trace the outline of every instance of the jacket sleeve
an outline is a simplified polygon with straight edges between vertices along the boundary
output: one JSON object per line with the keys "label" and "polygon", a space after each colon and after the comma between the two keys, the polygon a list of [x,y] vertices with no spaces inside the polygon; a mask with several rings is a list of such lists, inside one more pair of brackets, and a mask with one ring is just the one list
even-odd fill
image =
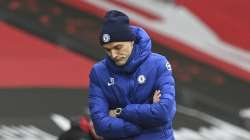
{"label": "jacket sleeve", "polygon": [[160,101],[161,102],[150,104],[130,104],[125,107],[119,117],[123,119],[134,123],[144,128],[155,127],[162,126],[169,122],[170,123],[171,123],[175,115],[176,110],[175,93],[175,84],[174,79],[172,75],[172,70],[170,65],[168,61],[164,58],[165,59],[161,60],[158,68],[158,74],[156,83],[156,87],[157,91],[159,89],[161,94]]}
{"label": "jacket sleeve", "polygon": [[98,84],[94,70],[92,70],[90,76],[89,96],[88,97],[90,113],[91,113],[91,118],[93,122],[95,130],[97,134],[103,137],[111,139],[114,138],[123,138],[140,134],[141,130],[141,128],[140,127],[129,122],[122,120],[124,119],[111,117],[109,115],[109,105],[99,85]]}

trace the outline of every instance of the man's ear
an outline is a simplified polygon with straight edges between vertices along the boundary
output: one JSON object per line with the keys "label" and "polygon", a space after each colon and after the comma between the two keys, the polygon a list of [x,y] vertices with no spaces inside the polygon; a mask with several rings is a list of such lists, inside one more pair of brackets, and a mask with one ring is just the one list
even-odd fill
{"label": "man's ear", "polygon": [[133,47],[135,41],[131,41],[131,46]]}

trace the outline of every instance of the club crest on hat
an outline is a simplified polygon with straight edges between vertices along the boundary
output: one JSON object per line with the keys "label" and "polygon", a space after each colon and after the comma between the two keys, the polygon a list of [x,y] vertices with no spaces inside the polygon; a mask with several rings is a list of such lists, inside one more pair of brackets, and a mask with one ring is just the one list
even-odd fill
{"label": "club crest on hat", "polygon": [[146,79],[144,75],[139,75],[137,79],[138,83],[140,84],[144,84],[146,81]]}
{"label": "club crest on hat", "polygon": [[108,42],[110,41],[110,35],[108,34],[103,34],[102,38],[103,42],[107,43]]}

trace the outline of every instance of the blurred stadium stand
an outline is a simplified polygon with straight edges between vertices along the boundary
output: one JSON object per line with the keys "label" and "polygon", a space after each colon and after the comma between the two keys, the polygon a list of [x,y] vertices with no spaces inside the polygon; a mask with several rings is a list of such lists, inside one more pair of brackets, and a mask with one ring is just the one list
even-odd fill
{"label": "blurred stadium stand", "polygon": [[[69,117],[84,114],[87,103],[87,97],[88,73],[93,63],[99,60],[104,56],[104,52],[98,43],[98,33],[102,21],[101,17],[107,9],[107,7],[101,7],[97,5],[93,5],[97,0],[90,2],[75,0],[0,0],[0,44],[0,60],[1,64],[0,77],[0,132],[4,132],[8,127],[13,125],[18,127],[21,125],[27,126],[28,132],[30,124],[51,134],[46,136],[47,139],[54,139],[61,132],[49,119],[50,113],[59,113]],[[213,139],[203,133],[214,132],[212,131],[223,129],[228,134],[224,127],[226,122],[233,125],[231,131],[237,127],[237,132],[243,136],[235,134],[225,136],[221,135],[217,138],[226,139],[244,140],[249,138],[249,125],[244,118],[239,115],[240,110],[249,108],[250,90],[249,79],[245,73],[246,77],[235,74],[223,67],[218,66],[216,62],[208,62],[215,59],[204,60],[197,57],[203,55],[182,46],[174,46],[176,41],[164,40],[169,38],[161,37],[158,32],[152,30],[145,25],[143,25],[132,16],[132,22],[143,27],[152,35],[153,43],[153,50],[164,55],[168,56],[173,67],[177,86],[177,103],[180,105],[175,122],[175,127],[178,140],[182,140],[184,135],[190,134],[190,139],[194,138],[198,140]],[[243,28],[249,26],[249,19],[245,10],[250,6],[250,2],[246,0],[242,0],[238,2],[222,0],[220,2],[208,0],[203,0],[199,2],[195,2],[183,0],[176,0],[171,3],[166,3],[163,1],[154,2],[157,4],[174,5],[173,2],[177,5],[186,7],[217,33],[220,38],[248,52],[250,43],[249,38],[249,28]],[[117,9],[131,11],[140,15],[144,15],[146,19],[151,18],[157,20],[161,17],[141,8],[136,5],[130,5],[130,0],[126,3],[113,0],[109,0],[105,1]],[[209,121],[188,114],[188,112],[196,110],[197,115],[202,115],[201,111],[223,121],[217,125]],[[231,30],[229,30],[225,23],[231,24]],[[153,1],[151,0],[146,0],[145,4]],[[234,21],[234,17],[237,17],[238,22]],[[232,71],[238,73],[237,68]],[[184,51],[178,50],[182,47]]]}

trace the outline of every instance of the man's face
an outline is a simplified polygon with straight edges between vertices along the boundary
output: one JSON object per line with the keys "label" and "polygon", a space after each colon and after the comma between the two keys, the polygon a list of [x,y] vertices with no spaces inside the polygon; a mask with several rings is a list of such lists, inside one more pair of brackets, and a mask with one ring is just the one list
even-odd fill
{"label": "man's face", "polygon": [[116,65],[121,66],[125,64],[128,60],[128,59],[131,54],[133,47],[133,43],[135,42],[131,41],[128,41],[124,42],[113,42],[106,44],[103,45],[108,56],[114,61]]}

